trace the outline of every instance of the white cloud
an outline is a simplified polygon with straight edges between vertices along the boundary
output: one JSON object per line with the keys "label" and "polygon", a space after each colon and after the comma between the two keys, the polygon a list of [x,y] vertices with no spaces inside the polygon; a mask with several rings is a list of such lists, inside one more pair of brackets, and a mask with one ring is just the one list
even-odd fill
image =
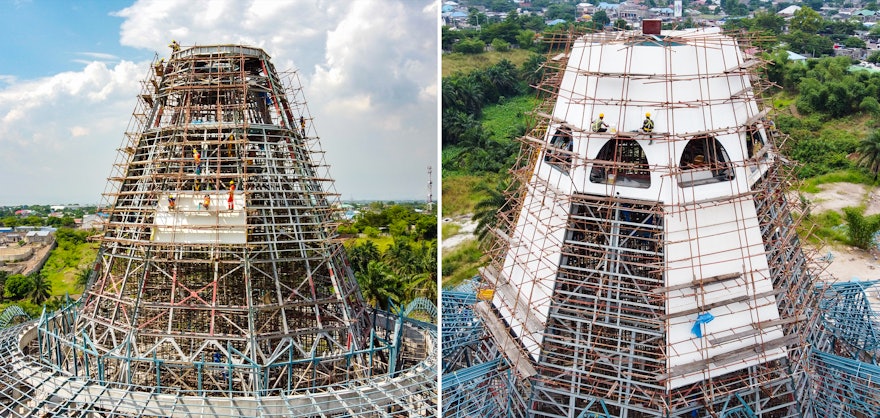
{"label": "white cloud", "polygon": [[116,55],[104,53],[96,52],[79,52],[78,54],[94,60],[115,61],[119,59]]}
{"label": "white cloud", "polygon": [[[183,47],[196,44],[244,43],[265,49],[278,70],[297,69],[299,78],[339,192],[346,198],[422,198],[426,193],[426,165],[437,165],[437,3],[432,1],[382,0],[347,2],[306,0],[284,1],[262,0],[195,2],[188,0],[140,0],[113,15],[124,19],[120,29],[119,44],[168,56],[168,43],[175,38]],[[0,188],[0,205],[60,201],[97,202],[140,90],[139,81],[148,73],[150,64],[122,61],[99,50],[78,53],[83,69],[38,79],[22,80],[0,75],[0,177],[20,179],[15,186]]]}
{"label": "white cloud", "polygon": [[88,128],[81,126],[74,126],[70,128],[70,133],[72,137],[79,137],[84,136],[89,134],[89,132]]}

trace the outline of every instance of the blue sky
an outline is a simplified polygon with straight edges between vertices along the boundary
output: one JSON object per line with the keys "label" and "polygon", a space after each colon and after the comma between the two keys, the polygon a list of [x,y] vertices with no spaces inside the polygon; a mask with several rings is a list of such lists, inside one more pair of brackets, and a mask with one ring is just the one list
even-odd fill
{"label": "blue sky", "polygon": [[0,33],[4,42],[2,47],[4,59],[0,63],[0,74],[11,75],[22,78],[47,77],[62,71],[76,71],[82,68],[84,62],[95,58],[87,53],[101,53],[136,61],[148,59],[152,54],[145,50],[121,46],[119,42],[120,26],[124,18],[111,16],[112,12],[120,10],[130,5],[131,1],[80,1],[74,2],[55,0],[50,1],[0,0]]}
{"label": "blue sky", "polygon": [[0,53],[0,194],[0,205],[99,202],[138,95],[139,84],[149,70],[148,63],[156,53],[167,56],[170,39],[177,39],[184,47],[197,44],[242,43],[266,49],[278,70],[298,70],[335,185],[343,199],[424,199],[427,194],[427,166],[433,166],[436,197],[438,106],[437,2],[426,0],[364,0],[353,2],[302,0],[215,0],[209,3],[187,0],[92,1],[52,1],[0,0]]}

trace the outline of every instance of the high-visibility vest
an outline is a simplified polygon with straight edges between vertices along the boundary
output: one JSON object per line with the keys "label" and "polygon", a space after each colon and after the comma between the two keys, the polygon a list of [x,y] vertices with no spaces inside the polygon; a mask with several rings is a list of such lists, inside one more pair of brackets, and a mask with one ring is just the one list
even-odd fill
{"label": "high-visibility vest", "polygon": [[654,121],[647,117],[643,123],[643,125],[642,129],[647,132],[649,132],[653,130],[654,126]]}
{"label": "high-visibility vest", "polygon": [[604,121],[600,118],[601,119],[597,119],[592,125],[592,130],[595,132],[597,132],[603,127]]}

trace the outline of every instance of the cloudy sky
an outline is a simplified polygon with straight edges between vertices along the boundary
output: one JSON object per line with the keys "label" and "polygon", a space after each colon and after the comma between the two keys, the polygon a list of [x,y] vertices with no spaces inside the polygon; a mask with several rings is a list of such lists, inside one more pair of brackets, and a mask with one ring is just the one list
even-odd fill
{"label": "cloudy sky", "polygon": [[0,152],[0,205],[72,203],[98,204],[135,105],[140,81],[145,78],[154,55],[167,56],[172,38],[185,47],[194,44],[241,43],[265,48],[279,71],[297,69],[337,190],[344,200],[380,200],[426,199],[429,166],[433,166],[436,197],[438,118],[438,2],[429,0],[360,0],[351,2],[314,0],[164,0],[122,1],[0,0]]}

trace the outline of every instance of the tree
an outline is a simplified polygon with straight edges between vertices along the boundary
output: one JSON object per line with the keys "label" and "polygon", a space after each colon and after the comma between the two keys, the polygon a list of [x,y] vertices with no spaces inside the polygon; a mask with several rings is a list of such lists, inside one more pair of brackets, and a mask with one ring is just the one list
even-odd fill
{"label": "tree", "polygon": [[504,59],[498,63],[489,67],[482,71],[478,72],[477,78],[483,87],[482,89],[485,93],[486,101],[490,103],[496,102],[501,96],[513,96],[518,94],[518,76],[516,67],[508,60]]}
{"label": "tree", "polygon": [[498,52],[505,52],[509,51],[510,47],[510,43],[502,39],[498,38],[494,38],[491,43],[492,47],[492,49]]}
{"label": "tree", "polygon": [[523,63],[519,72],[522,76],[523,81],[529,86],[535,86],[543,79],[543,65],[545,61],[545,57],[543,55],[531,54],[524,63]]}
{"label": "tree", "polygon": [[85,290],[91,277],[93,270],[90,268],[86,268],[79,271],[76,276],[76,286],[84,290]]}
{"label": "tree", "polygon": [[843,45],[847,48],[865,48],[867,43],[863,40],[857,37],[849,37],[844,40],[844,41]]}
{"label": "tree", "polygon": [[869,96],[863,99],[859,105],[859,110],[866,113],[876,115],[880,114],[880,102],[875,97]]}
{"label": "tree", "polygon": [[505,212],[509,207],[509,201],[505,191],[511,186],[503,182],[497,182],[494,187],[483,183],[477,186],[477,190],[485,193],[486,197],[474,206],[475,212],[471,219],[477,222],[475,233],[479,240],[485,242],[489,234],[489,232],[498,226],[501,214]]}
{"label": "tree", "polygon": [[867,61],[876,64],[880,64],[880,51],[874,51],[867,57]]}
{"label": "tree", "polygon": [[551,20],[562,19],[570,22],[575,20],[576,16],[576,7],[574,4],[562,3],[563,4],[558,3],[549,5],[545,14],[545,20]]}
{"label": "tree", "polygon": [[365,301],[372,306],[378,308],[387,310],[389,305],[389,300],[399,304],[403,291],[401,284],[398,278],[385,263],[375,260],[369,262],[365,270],[355,275],[363,294]]}
{"label": "tree", "polygon": [[767,11],[763,11],[761,12],[757,12],[752,20],[753,22],[753,28],[756,30],[762,30],[770,33],[774,35],[778,35],[782,33],[785,25],[785,19],[778,14]]}
{"label": "tree", "polygon": [[452,51],[467,54],[478,54],[484,52],[485,48],[485,44],[482,40],[473,38],[466,38],[453,45]]}
{"label": "tree", "polygon": [[8,277],[5,283],[5,291],[11,299],[16,300],[23,299],[30,292],[33,285],[32,279],[28,276],[25,276],[21,274],[15,274]]}
{"label": "tree", "polygon": [[347,252],[350,263],[355,273],[366,270],[368,264],[372,261],[379,260],[380,258],[380,254],[378,249],[372,241],[366,241],[359,245],[353,245]]}
{"label": "tree", "polygon": [[472,26],[480,26],[488,23],[488,19],[485,14],[480,12],[476,7],[470,7],[468,15],[468,24]]}
{"label": "tree", "polygon": [[534,45],[535,37],[536,33],[531,30],[523,30],[518,33],[516,37],[517,43],[521,49],[526,49],[530,48]]}
{"label": "tree", "polygon": [[44,275],[37,273],[32,275],[31,280],[31,287],[28,295],[33,303],[40,305],[49,299],[51,293],[52,285]]}
{"label": "tree", "polygon": [[790,21],[789,26],[791,32],[798,31],[808,34],[817,34],[823,26],[823,20],[820,14],[814,10],[808,7],[802,7],[796,11]]}
{"label": "tree", "polygon": [[431,242],[425,243],[412,249],[410,253],[410,263],[413,264],[415,273],[408,277],[405,287],[408,300],[421,296],[437,303],[437,252],[436,241],[432,240]]}
{"label": "tree", "polygon": [[4,271],[5,270],[0,270],[0,301],[2,301],[4,297],[5,291],[5,284],[8,277],[8,272]]}
{"label": "tree", "polygon": [[604,10],[600,10],[594,13],[592,17],[592,22],[596,25],[597,29],[605,26],[608,25],[611,21],[607,14]]}
{"label": "tree", "polygon": [[858,165],[868,168],[874,175],[873,179],[876,183],[880,169],[880,130],[875,130],[866,138],[861,141],[858,146],[857,151],[859,155],[857,162]]}

